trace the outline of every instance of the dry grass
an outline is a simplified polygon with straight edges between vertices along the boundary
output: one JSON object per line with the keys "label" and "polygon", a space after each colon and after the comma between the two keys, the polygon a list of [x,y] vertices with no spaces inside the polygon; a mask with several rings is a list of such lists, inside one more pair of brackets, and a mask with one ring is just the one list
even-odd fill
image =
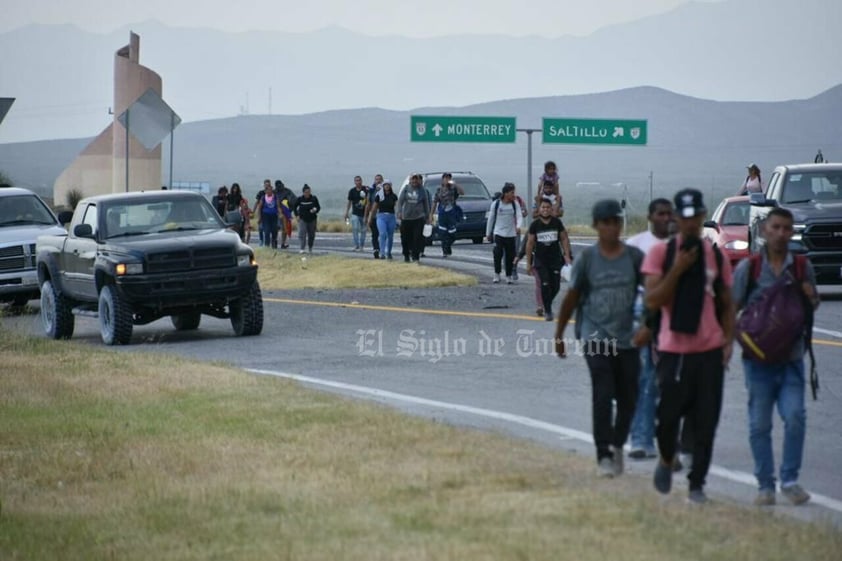
{"label": "dry grass", "polygon": [[262,289],[292,289],[311,288],[322,289],[408,287],[471,286],[478,284],[475,277],[454,272],[441,268],[405,263],[399,258],[394,261],[346,258],[336,255],[324,255],[302,256],[296,253],[278,252],[265,248],[255,249],[259,265],[259,281]]}
{"label": "dry grass", "polygon": [[145,354],[113,353],[79,344],[22,337],[0,329],[0,500],[0,559],[125,560],[174,559],[550,559],[603,560],[739,559],[744,560],[834,559],[842,546],[842,535],[829,527],[810,525],[721,502],[696,510],[678,500],[660,501],[645,481],[629,477],[609,482],[595,478],[591,461],[496,435],[461,430],[399,415],[389,410],[304,389],[287,381],[255,377],[221,366]]}

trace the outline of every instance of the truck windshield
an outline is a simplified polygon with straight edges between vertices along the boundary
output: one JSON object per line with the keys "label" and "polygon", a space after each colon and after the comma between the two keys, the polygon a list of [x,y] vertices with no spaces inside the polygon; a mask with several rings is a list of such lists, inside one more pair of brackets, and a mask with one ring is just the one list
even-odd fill
{"label": "truck windshield", "polygon": [[821,172],[793,173],[788,176],[783,191],[783,197],[784,203],[793,204],[812,201],[824,201],[829,200],[839,202],[842,198],[842,176],[837,172]]}
{"label": "truck windshield", "polygon": [[31,225],[55,225],[56,221],[46,206],[42,203],[40,199],[32,195],[14,196],[4,197],[0,206],[0,228],[12,226]]}
{"label": "truck windshield", "polygon": [[150,202],[124,203],[108,207],[105,211],[105,237],[109,238],[170,231],[177,231],[224,227],[214,209],[204,201],[197,199],[189,200],[174,200]]}

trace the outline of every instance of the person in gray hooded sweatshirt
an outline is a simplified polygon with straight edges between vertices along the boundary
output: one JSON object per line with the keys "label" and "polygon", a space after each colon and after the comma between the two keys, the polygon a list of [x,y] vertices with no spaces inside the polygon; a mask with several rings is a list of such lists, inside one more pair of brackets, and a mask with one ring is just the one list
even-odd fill
{"label": "person in gray hooded sweatshirt", "polygon": [[397,205],[397,219],[400,223],[400,232],[402,248],[405,262],[417,262],[423,250],[425,242],[423,235],[424,224],[430,224],[430,197],[422,183],[423,179],[420,174],[414,174],[410,179],[409,185],[400,192]]}

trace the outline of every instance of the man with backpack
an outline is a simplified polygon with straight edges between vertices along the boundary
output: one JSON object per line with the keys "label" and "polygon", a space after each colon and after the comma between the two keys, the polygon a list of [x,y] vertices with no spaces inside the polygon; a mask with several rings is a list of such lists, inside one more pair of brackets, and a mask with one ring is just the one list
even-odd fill
{"label": "man with backpack", "polygon": [[737,328],[737,339],[743,347],[743,364],[748,395],[749,438],[759,489],[755,504],[761,506],[775,505],[774,459],[771,438],[773,407],[777,407],[784,424],[783,457],[780,469],[781,492],[792,504],[799,505],[808,502],[811,496],[797,482],[802,461],[806,420],[804,392],[805,388],[804,354],[809,347],[813,311],[819,304],[813,267],[805,256],[789,253],[788,245],[793,233],[793,215],[788,209],[774,208],[768,214],[763,227],[766,248],[739,263],[734,275],[733,298],[737,308],[743,310]]}
{"label": "man with backpack", "polygon": [[693,425],[692,466],[688,474],[689,486],[688,501],[698,504],[708,501],[704,491],[705,480],[711,461],[715,434],[721,411],[725,367],[731,358],[734,329],[734,314],[731,293],[732,275],[730,264],[710,242],[701,238],[706,211],[701,191],[685,188],[675,195],[674,202],[678,232],[669,242],[653,246],[647,254],[641,271],[646,275],[646,306],[650,312],[661,312],[657,342],[658,360],[656,368],[661,396],[657,408],[657,425],[656,434],[660,455],[653,478],[655,488],[663,494],[670,493],[679,425],[683,416]]}
{"label": "man with backpack", "polygon": [[494,275],[492,282],[496,284],[500,282],[500,275],[504,268],[508,285],[514,283],[513,272],[517,238],[520,234],[523,221],[523,217],[517,206],[514,183],[507,182],[503,186],[501,196],[491,203],[486,228],[486,238],[493,243]]}
{"label": "man with backpack", "polygon": [[[623,447],[628,435],[637,397],[638,379],[641,364],[638,350],[632,343],[634,328],[634,308],[638,286],[641,282],[640,267],[643,260],[642,251],[621,241],[623,211],[618,200],[607,199],[597,202],[592,209],[593,226],[598,234],[598,242],[584,250],[573,263],[569,288],[560,308],[555,334],[556,352],[560,358],[565,358],[567,354],[563,337],[566,325],[576,312],[576,338],[582,341],[582,350],[591,375],[593,432],[597,458],[598,474],[603,477],[615,477],[623,472]],[[612,409],[616,400],[616,416]]]}

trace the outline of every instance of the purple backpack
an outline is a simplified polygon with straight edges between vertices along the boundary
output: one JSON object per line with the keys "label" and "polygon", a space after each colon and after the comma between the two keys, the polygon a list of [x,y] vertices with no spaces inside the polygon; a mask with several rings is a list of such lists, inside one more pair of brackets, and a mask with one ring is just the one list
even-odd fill
{"label": "purple backpack", "polygon": [[[801,285],[806,276],[806,257],[796,254],[793,269],[784,271],[773,285],[765,289],[760,297],[744,309],[738,320],[736,328],[736,339],[743,348],[744,356],[765,363],[781,363],[789,360],[793,346],[801,336],[809,336],[808,327],[811,322],[812,307],[807,303]],[[758,253],[750,257],[749,293],[759,277],[762,260]]]}

